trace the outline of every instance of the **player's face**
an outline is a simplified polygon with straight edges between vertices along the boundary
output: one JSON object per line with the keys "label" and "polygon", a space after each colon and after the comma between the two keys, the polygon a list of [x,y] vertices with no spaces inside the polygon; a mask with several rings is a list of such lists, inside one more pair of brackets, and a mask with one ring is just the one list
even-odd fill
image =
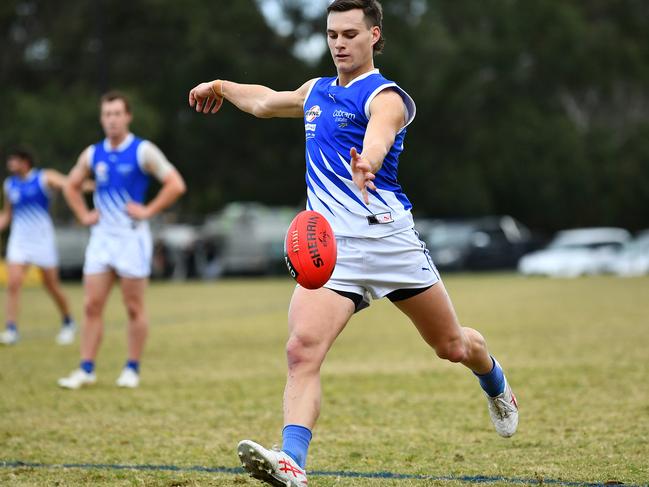
{"label": "player's face", "polygon": [[328,45],[335,65],[339,74],[357,76],[368,70],[373,68],[373,46],[378,40],[380,36],[380,30],[378,26],[370,27],[366,24],[363,12],[360,8],[343,12],[331,12],[327,19],[327,33]]}
{"label": "player's face", "polygon": [[7,161],[7,169],[10,174],[16,175],[20,175],[25,174],[29,172],[30,166],[28,162],[19,157],[9,157]]}
{"label": "player's face", "polygon": [[101,106],[100,122],[107,138],[120,138],[125,136],[129,133],[129,128],[132,118],[131,114],[127,110],[124,101],[120,99],[116,99],[111,101],[103,102]]}

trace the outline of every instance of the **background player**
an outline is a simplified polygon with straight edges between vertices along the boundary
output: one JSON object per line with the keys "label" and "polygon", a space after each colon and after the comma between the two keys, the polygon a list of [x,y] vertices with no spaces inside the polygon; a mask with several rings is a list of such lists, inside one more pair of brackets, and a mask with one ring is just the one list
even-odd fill
{"label": "background player", "polygon": [[[70,173],[65,195],[70,206],[81,223],[92,227],[84,264],[84,320],[81,336],[81,366],[57,382],[61,387],[73,389],[96,382],[95,361],[103,334],[103,310],[114,282],[119,278],[123,300],[128,316],[128,355],[126,364],[116,382],[119,387],[137,387],[140,381],[139,370],[141,357],[148,333],[148,323],[144,301],[144,295],[151,269],[152,239],[147,220],[172,204],[185,192],[185,184],[182,177],[155,145],[132,134],[129,129],[132,118],[129,102],[125,95],[118,92],[110,92],[103,96],[100,103],[100,120],[106,139],[84,149]],[[92,175],[95,180],[94,209],[88,209],[81,195],[82,182]],[[148,203],[144,203],[151,175],[162,184],[156,196]]]}
{"label": "background player", "polygon": [[64,185],[67,178],[56,170],[35,168],[32,154],[24,150],[16,150],[7,156],[7,169],[10,175],[4,182],[4,206],[0,216],[0,231],[11,225],[6,257],[8,273],[8,290],[6,302],[6,329],[0,336],[0,344],[10,345],[16,343],[19,338],[17,327],[21,290],[25,275],[30,265],[34,265],[39,268],[44,286],[54,301],[62,317],[62,326],[56,338],[56,342],[62,345],[71,344],[74,340],[76,327],[71,315],[68,301],[61,288],[58,272],[58,259],[56,247],[54,226],[49,213],[49,205],[53,190],[60,190]]}
{"label": "background player", "polygon": [[303,486],[307,483],[305,468],[307,451],[320,410],[320,368],[328,351],[355,311],[368,304],[368,295],[374,298],[388,297],[415,325],[424,339],[441,358],[461,363],[476,374],[486,395],[491,418],[499,434],[509,436],[514,434],[518,421],[517,404],[500,366],[488,353],[484,337],[474,329],[460,326],[451,302],[432,262],[414,230],[410,204],[397,181],[398,156],[402,152],[406,126],[414,119],[415,106],[410,96],[393,82],[386,79],[374,67],[373,53],[382,49],[382,11],[379,2],[372,0],[336,0],[328,7],[327,28],[328,43],[338,76],[310,80],[293,92],[276,92],[264,86],[242,84],[221,80],[199,84],[189,92],[189,104],[204,113],[216,112],[225,98],[243,111],[259,117],[305,117],[307,208],[319,211],[329,220],[337,237],[338,255],[336,268],[325,288],[310,291],[297,285],[289,307],[289,336],[287,347],[288,374],[284,396],[284,422],[282,451],[269,450],[249,440],[242,441],[237,449],[244,467],[254,477],[276,486]]}

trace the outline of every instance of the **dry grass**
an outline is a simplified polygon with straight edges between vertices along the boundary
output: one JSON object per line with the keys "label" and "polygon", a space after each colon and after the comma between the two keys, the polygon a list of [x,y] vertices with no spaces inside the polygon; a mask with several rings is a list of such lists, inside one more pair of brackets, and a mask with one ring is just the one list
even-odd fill
{"label": "dry grass", "polygon": [[[311,486],[378,486],[469,485],[464,476],[504,477],[493,485],[512,485],[508,479],[527,479],[534,484],[547,479],[571,482],[604,482],[614,480],[644,486],[649,478],[649,388],[646,381],[649,374],[649,281],[643,279],[594,278],[573,280],[526,279],[511,275],[450,276],[445,280],[462,321],[481,330],[507,371],[521,404],[520,432],[510,440],[501,439],[493,432],[477,382],[465,369],[436,360],[414,330],[389,302],[378,302],[354,318],[334,347],[323,370],[325,399],[309,457],[309,468],[316,471],[387,472],[428,475],[439,480],[345,478],[317,475],[310,477]],[[40,289],[26,289],[21,325],[23,339],[17,347],[0,349],[0,461],[19,461],[46,464],[106,464],[238,467],[234,450],[239,439],[250,438],[269,444],[280,442],[281,398],[285,372],[283,349],[286,332],[286,308],[293,284],[287,279],[222,281],[215,284],[154,284],[149,292],[152,333],[142,370],[142,388],[132,391],[119,390],[113,385],[125,357],[124,314],[116,292],[107,311],[107,329],[97,368],[99,383],[93,388],[72,392],[57,389],[55,380],[77,366],[77,348],[61,348],[53,344],[57,321],[52,305]],[[0,485],[115,485],[136,486],[259,485],[243,476],[230,473],[85,468],[0,467]],[[82,292],[77,285],[67,288],[79,311]]]}

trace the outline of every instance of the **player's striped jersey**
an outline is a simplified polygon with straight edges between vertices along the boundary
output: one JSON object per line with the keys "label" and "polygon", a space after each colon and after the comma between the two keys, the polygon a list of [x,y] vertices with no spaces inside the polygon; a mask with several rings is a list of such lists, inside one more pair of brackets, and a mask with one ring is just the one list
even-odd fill
{"label": "player's striped jersey", "polygon": [[95,208],[99,211],[99,221],[95,228],[116,231],[135,228],[138,222],[129,217],[126,211],[126,205],[130,202],[144,203],[150,179],[149,175],[144,171],[140,148],[147,142],[130,133],[125,140],[116,148],[112,148],[108,140],[106,139],[90,147],[88,158],[90,168],[94,175],[96,187],[93,199]]}
{"label": "player's striped jersey", "polygon": [[[375,69],[354,79],[347,86],[339,86],[336,78],[319,78],[314,81],[305,99],[304,112],[306,143],[306,166],[307,208],[322,213],[330,223],[336,235],[352,237],[380,237],[393,234],[413,226],[410,202],[397,182],[398,159],[402,150],[407,126],[415,116],[415,104],[411,97],[393,82],[386,79]],[[365,205],[360,190],[353,184],[350,161],[350,150],[353,146],[361,153],[365,134],[370,116],[369,107],[375,96],[384,89],[392,89],[399,93],[404,101],[406,122],[394,142],[374,180],[377,190],[369,192],[369,205]]]}
{"label": "player's striped jersey", "polygon": [[10,228],[12,238],[21,240],[38,239],[53,236],[54,228],[49,212],[50,193],[45,180],[45,172],[40,169],[32,169],[23,180],[17,176],[9,176],[4,183],[4,191],[11,205],[12,212],[11,229]]}

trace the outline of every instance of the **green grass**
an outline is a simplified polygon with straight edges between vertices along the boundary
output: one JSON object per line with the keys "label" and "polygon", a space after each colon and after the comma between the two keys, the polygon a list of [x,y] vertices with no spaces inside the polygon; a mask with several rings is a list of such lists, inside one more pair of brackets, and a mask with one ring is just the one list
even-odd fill
{"label": "green grass", "polygon": [[[379,301],[352,319],[332,350],[323,369],[324,406],[310,451],[309,469],[320,471],[389,472],[437,477],[490,476],[541,482],[545,479],[579,482],[617,481],[646,486],[649,476],[649,280],[605,277],[571,280],[527,279],[512,275],[447,276],[446,283],[462,322],[480,330],[506,370],[519,399],[522,420],[516,437],[505,441],[494,433],[477,382],[463,367],[437,360],[409,323],[388,301]],[[72,370],[78,362],[78,348],[57,347],[53,342],[58,320],[52,304],[40,288],[25,289],[21,322],[22,340],[16,347],[0,349],[0,462],[18,461],[48,464],[139,464],[222,467],[238,467],[235,449],[238,440],[248,438],[270,445],[280,441],[287,303],[293,286],[290,280],[231,280],[214,283],[154,284],[147,293],[152,327],[142,372],[142,386],[136,390],[119,390],[113,385],[125,358],[124,312],[117,291],[112,297],[106,313],[106,332],[97,365],[98,385],[77,392],[57,389],[56,379]],[[0,467],[0,485],[113,485],[128,486],[261,485],[240,474],[220,473],[65,468]],[[310,486],[385,486],[470,485],[459,480],[393,480],[311,476]],[[66,287],[79,318],[82,296],[80,286]],[[492,485],[512,485],[504,479]]]}

